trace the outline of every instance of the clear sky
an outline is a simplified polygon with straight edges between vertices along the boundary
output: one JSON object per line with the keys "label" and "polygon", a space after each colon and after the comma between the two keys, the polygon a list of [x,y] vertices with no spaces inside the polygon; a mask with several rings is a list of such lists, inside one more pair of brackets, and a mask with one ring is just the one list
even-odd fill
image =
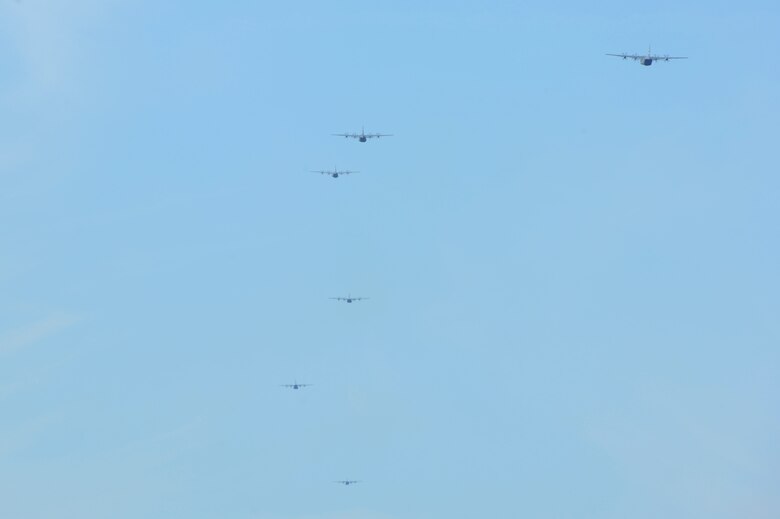
{"label": "clear sky", "polygon": [[[618,2],[530,1],[365,1],[3,0],[0,4],[0,517],[12,519],[195,518],[276,519],[649,518],[775,519],[780,516],[780,162],[778,158],[780,6],[775,0]],[[646,68],[603,53],[644,51],[691,57]],[[395,136],[363,144],[329,135],[361,128]],[[361,173],[336,180],[308,172],[336,166]],[[327,299],[352,292],[372,299],[352,306]],[[315,385],[297,392],[278,387],[295,380]],[[340,478],[364,481],[349,489],[332,483]]]}

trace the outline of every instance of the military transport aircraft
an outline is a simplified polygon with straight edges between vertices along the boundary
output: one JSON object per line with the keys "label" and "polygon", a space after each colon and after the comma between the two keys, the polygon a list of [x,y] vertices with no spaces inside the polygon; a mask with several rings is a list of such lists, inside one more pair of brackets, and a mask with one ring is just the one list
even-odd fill
{"label": "military transport aircraft", "polygon": [[334,136],[341,136],[341,137],[358,139],[360,143],[361,142],[367,142],[368,139],[392,136],[392,134],[369,133],[365,133],[362,127],[360,133],[351,133],[331,134]]}
{"label": "military transport aircraft", "polygon": [[369,298],[365,297],[353,297],[350,295],[346,296],[348,297],[330,297],[331,300],[344,301],[348,303],[351,303],[357,301],[366,300]]}
{"label": "military transport aircraft", "polygon": [[665,55],[653,55],[650,46],[646,55],[618,54],[605,54],[611,56],[620,57],[624,59],[632,59],[639,62],[641,65],[648,66],[652,65],[654,61],[666,61],[680,59],[689,59],[686,57],[677,57]]}
{"label": "military transport aircraft", "polygon": [[334,178],[337,178],[342,175],[347,175],[351,174],[358,173],[358,171],[344,170],[339,170],[334,167],[334,170],[330,171],[326,170],[312,170],[312,172],[330,176]]}
{"label": "military transport aircraft", "polygon": [[360,480],[340,480],[338,481],[333,481],[336,483],[342,484],[346,486],[348,486],[356,484],[360,482]]}
{"label": "military transport aircraft", "polygon": [[300,384],[296,382],[292,384],[283,384],[279,387],[283,387],[296,390],[307,387],[311,386],[313,384]]}

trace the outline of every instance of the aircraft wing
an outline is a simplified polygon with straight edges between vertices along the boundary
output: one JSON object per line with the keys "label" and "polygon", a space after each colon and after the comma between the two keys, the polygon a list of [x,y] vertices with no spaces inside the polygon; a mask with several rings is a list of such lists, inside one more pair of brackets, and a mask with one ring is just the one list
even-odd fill
{"label": "aircraft wing", "polygon": [[368,138],[378,138],[383,137],[392,136],[392,134],[383,134],[375,133],[373,134],[365,134],[365,137]]}
{"label": "aircraft wing", "polygon": [[654,56],[652,57],[654,60],[661,61],[666,61],[674,59],[688,59],[687,57],[683,57],[665,56]]}
{"label": "aircraft wing", "polygon": [[609,55],[608,56],[620,57],[624,59],[629,59],[638,60],[644,58],[644,56],[635,55],[623,54],[609,54],[609,53],[605,55]]}
{"label": "aircraft wing", "polygon": [[348,138],[359,138],[360,136],[359,134],[351,133],[341,133],[339,134],[330,134],[333,136],[338,136]]}

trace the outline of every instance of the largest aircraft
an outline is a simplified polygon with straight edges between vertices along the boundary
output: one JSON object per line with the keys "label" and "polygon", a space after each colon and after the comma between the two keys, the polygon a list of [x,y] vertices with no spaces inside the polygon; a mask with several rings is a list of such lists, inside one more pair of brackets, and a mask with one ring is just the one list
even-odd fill
{"label": "largest aircraft", "polygon": [[332,134],[333,136],[337,136],[356,139],[360,142],[367,142],[367,140],[374,138],[379,138],[383,137],[392,136],[392,134],[366,133],[362,127],[360,133],[350,133]]}
{"label": "largest aircraft", "polygon": [[605,54],[611,56],[620,57],[624,59],[631,59],[639,62],[641,65],[648,66],[652,65],[654,61],[666,61],[682,59],[687,59],[687,57],[680,57],[665,55],[653,55],[650,46],[648,49],[648,53],[644,55],[630,54]]}

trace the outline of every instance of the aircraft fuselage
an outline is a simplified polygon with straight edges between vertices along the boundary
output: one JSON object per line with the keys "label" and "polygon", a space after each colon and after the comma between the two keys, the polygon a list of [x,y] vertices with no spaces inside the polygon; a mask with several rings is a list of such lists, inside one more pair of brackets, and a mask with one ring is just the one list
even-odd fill
{"label": "aircraft fuselage", "polygon": [[639,62],[643,65],[646,66],[650,66],[652,65],[654,60],[651,58],[644,58]]}
{"label": "aircraft fuselage", "polygon": [[367,138],[364,136],[360,136],[359,138],[359,142],[367,142]]}

